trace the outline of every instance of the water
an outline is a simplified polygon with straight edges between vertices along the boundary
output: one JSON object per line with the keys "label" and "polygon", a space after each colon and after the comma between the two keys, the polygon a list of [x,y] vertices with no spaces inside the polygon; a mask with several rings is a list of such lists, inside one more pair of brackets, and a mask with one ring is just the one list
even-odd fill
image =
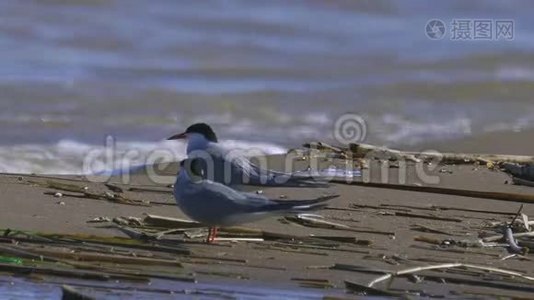
{"label": "water", "polygon": [[[62,299],[61,285],[65,284],[70,285],[85,295],[100,299],[192,299],[274,299],[323,299],[326,295],[334,297],[343,297],[346,293],[341,289],[331,290],[309,289],[285,286],[280,288],[261,286],[256,283],[245,282],[240,284],[224,282],[202,283],[189,283],[155,279],[148,284],[140,284],[124,282],[95,282],[61,278],[47,277],[41,282],[34,282],[14,277],[0,277],[0,298],[5,299],[24,299],[49,300]],[[381,299],[376,297],[372,299]]]}
{"label": "water", "polygon": [[[1,1],[0,10],[0,172],[81,173],[83,159],[90,150],[103,148],[106,135],[113,135],[124,151],[131,148],[152,151],[162,145],[161,140],[197,121],[205,121],[213,125],[223,140],[231,140],[243,147],[262,147],[269,153],[278,153],[312,139],[332,141],[335,118],[347,112],[357,113],[367,121],[367,142],[391,145],[414,144],[424,141],[450,139],[496,131],[525,130],[534,126],[534,106],[531,99],[534,89],[534,21],[530,16],[534,3],[524,1],[368,1],[358,2],[341,0],[283,1],[159,1],[157,5],[141,1],[113,0],[92,0],[76,1],[49,0],[45,1]],[[424,34],[427,20],[439,18],[449,26],[453,18],[508,19],[515,21],[514,41],[471,41],[431,40]],[[178,158],[183,157],[183,144],[167,145]]]}

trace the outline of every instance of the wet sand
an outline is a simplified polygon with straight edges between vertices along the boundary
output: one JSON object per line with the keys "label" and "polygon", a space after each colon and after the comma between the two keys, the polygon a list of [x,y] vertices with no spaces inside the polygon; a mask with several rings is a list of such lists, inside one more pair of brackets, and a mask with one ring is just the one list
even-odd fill
{"label": "wet sand", "polygon": [[[275,241],[253,242],[240,242],[221,241],[214,245],[207,245],[195,240],[184,239],[181,243],[196,255],[209,255],[229,259],[245,259],[247,264],[206,264],[184,263],[186,270],[195,273],[198,281],[204,283],[225,281],[244,286],[257,284],[270,287],[290,288],[300,286],[296,278],[327,280],[331,288],[317,291],[326,295],[344,293],[345,279],[364,285],[380,275],[339,269],[339,265],[350,265],[356,268],[377,269],[390,271],[445,262],[462,262],[520,271],[532,276],[532,262],[515,259],[500,260],[509,253],[502,247],[483,248],[441,247],[413,239],[422,236],[442,241],[447,239],[476,241],[481,232],[491,233],[487,223],[495,221],[510,221],[521,204],[504,201],[336,184],[328,189],[276,188],[262,188],[264,194],[277,198],[283,195],[290,199],[303,199],[314,197],[319,193],[338,193],[340,197],[332,201],[328,208],[318,212],[325,220],[349,226],[351,230],[338,230],[307,227],[281,221],[275,218],[244,225],[249,228],[298,236],[339,236],[356,238],[360,243],[339,243],[337,249],[306,248],[303,244],[290,246]],[[49,180],[84,186],[93,192],[104,192],[109,190],[101,183],[91,183],[79,176],[60,176],[0,175],[0,228],[63,234],[88,234],[102,236],[127,236],[117,229],[107,227],[102,223],[86,223],[91,219],[103,216],[111,218],[123,216],[143,217],[145,213],[180,218],[186,218],[176,206],[170,188],[162,185],[156,187],[142,171],[132,176],[130,184],[122,184],[116,176],[109,181],[126,190],[133,187],[157,188],[165,192],[128,191],[124,193],[128,198],[168,204],[154,204],[148,207],[133,206],[92,199],[63,196],[59,198],[44,193],[57,191],[41,186]],[[509,179],[506,174],[471,165],[445,166],[447,173],[433,172],[440,182],[435,186],[474,190],[517,193],[531,195],[532,188],[505,184]],[[438,283],[427,281],[412,283],[404,279],[397,279],[391,288],[415,290],[431,294],[442,294],[452,298],[457,293],[496,294],[528,297],[532,291],[505,290],[501,288]],[[499,148],[489,148],[486,152],[517,153],[517,149],[528,149],[530,132],[508,144],[499,136]],[[407,185],[427,185],[416,176],[415,167],[409,166],[407,176]],[[380,182],[382,176],[377,165],[370,168],[372,182]],[[448,146],[445,151],[472,149],[459,142]],[[398,183],[398,169],[390,168],[389,183]],[[523,210],[526,215],[534,216],[534,204],[525,204]],[[281,156],[270,157],[273,168],[281,167]],[[175,174],[176,164],[163,169],[159,174]],[[228,279],[223,273],[239,274],[242,279]],[[443,233],[417,231],[423,227],[431,228]],[[430,206],[440,206],[448,209],[430,210]],[[325,165],[342,163],[339,161],[325,161]],[[372,245],[362,245],[360,241],[369,241]],[[376,288],[384,288],[387,284],[381,283]],[[305,167],[306,162],[299,162],[299,167]],[[530,154],[529,149],[518,154]],[[252,191],[259,188],[246,187]]]}

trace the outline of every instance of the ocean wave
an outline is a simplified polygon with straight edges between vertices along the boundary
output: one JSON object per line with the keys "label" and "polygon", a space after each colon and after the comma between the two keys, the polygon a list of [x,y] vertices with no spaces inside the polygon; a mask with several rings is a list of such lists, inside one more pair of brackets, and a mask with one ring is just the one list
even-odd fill
{"label": "ocean wave", "polygon": [[[108,138],[103,145],[88,144],[70,140],[62,140],[54,144],[33,144],[0,146],[0,173],[74,175],[93,174],[130,170],[141,165],[177,161],[186,158],[185,143],[178,141],[144,142],[139,141],[121,142]],[[237,149],[252,150],[256,153],[274,154],[285,153],[286,149],[277,145],[268,143],[257,143],[238,140],[225,140],[220,143],[225,146]]]}
{"label": "ocean wave", "polygon": [[379,131],[380,139],[390,144],[404,144],[413,145],[425,141],[444,139],[453,139],[468,136],[472,134],[472,119],[464,117],[452,118],[450,120],[430,122],[417,121],[409,120],[397,115],[387,114],[382,117],[382,127]]}

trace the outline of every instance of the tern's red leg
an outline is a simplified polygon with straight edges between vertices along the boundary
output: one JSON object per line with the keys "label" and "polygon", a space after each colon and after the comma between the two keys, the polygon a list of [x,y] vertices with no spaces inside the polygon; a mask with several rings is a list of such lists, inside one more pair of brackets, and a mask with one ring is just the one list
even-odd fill
{"label": "tern's red leg", "polygon": [[214,228],[210,227],[208,229],[208,235],[206,241],[206,243],[209,243],[207,244],[211,243],[212,239],[213,229]]}
{"label": "tern's red leg", "polygon": [[212,242],[216,240],[215,239],[218,233],[218,227],[213,227],[213,231]]}
{"label": "tern's red leg", "polygon": [[218,231],[217,227],[209,227],[208,236],[206,242],[208,243],[212,243],[214,242]]}

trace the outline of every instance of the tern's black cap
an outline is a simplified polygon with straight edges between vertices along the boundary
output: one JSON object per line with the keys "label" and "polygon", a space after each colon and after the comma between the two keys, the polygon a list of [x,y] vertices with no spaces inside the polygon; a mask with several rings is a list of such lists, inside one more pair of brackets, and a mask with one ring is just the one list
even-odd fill
{"label": "tern's black cap", "polygon": [[209,125],[205,123],[197,123],[190,126],[186,129],[186,133],[197,133],[201,134],[207,139],[212,142],[218,142],[217,136]]}

